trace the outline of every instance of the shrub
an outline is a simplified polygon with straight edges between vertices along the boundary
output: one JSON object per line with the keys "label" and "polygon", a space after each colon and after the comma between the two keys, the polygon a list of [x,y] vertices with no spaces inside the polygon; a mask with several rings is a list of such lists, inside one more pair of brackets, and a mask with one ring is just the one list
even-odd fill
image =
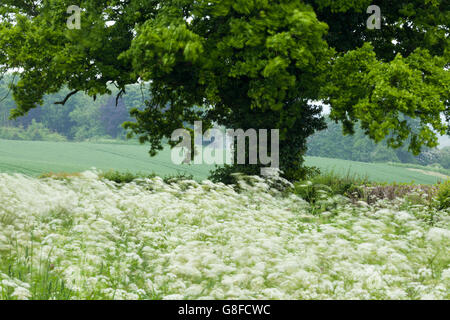
{"label": "shrub", "polygon": [[447,180],[439,186],[437,194],[437,200],[439,204],[439,209],[446,209],[450,207],[450,180]]}
{"label": "shrub", "polygon": [[[260,168],[255,166],[235,165],[225,165],[221,167],[216,166],[215,170],[211,171],[210,175],[208,179],[215,183],[223,183],[227,185],[234,185],[238,183],[236,177],[240,174],[248,176],[256,176],[260,174]],[[286,173],[290,178],[287,180],[291,181],[306,180],[310,180],[320,174],[320,169],[316,167],[303,166],[303,167],[292,170],[288,173],[284,172],[280,173],[282,177],[286,177]]]}
{"label": "shrub", "polygon": [[186,173],[184,172],[178,172],[177,174],[165,176],[163,179],[165,183],[169,184],[172,183],[177,183],[181,181],[189,180],[193,180],[194,178],[194,176]]}
{"label": "shrub", "polygon": [[312,176],[312,178],[294,183],[293,192],[311,204],[315,204],[316,203],[338,195],[345,196],[349,198],[357,197],[358,198],[362,198],[364,193],[362,186],[369,183],[368,178],[352,174],[348,172],[344,175],[339,175],[332,171],[330,171],[323,174],[317,174]]}
{"label": "shrub", "polygon": [[112,170],[109,171],[101,174],[100,173],[100,178],[101,178],[115,182],[119,184],[130,183],[137,179],[142,179],[151,178],[155,177],[155,174],[146,174],[138,173],[134,174],[130,172],[123,172]]}
{"label": "shrub", "polygon": [[315,184],[310,181],[307,181],[303,183],[294,183],[294,193],[300,196],[301,198],[310,203],[313,204],[320,200],[323,200],[331,196],[333,192],[331,188],[325,185],[319,184]]}
{"label": "shrub", "polygon": [[[123,184],[130,183],[138,179],[150,179],[156,177],[156,174],[152,173],[152,174],[137,173],[114,171],[116,170],[110,170],[110,171],[100,174],[100,178],[108,180],[113,181],[119,184]],[[180,181],[189,180],[193,180],[194,178],[193,176],[183,172],[179,172],[176,174],[168,175],[163,178],[164,182],[169,184],[172,183],[176,183]]]}
{"label": "shrub", "polygon": [[355,192],[361,185],[369,184],[369,180],[367,176],[362,176],[354,174],[349,171],[343,175],[336,174],[333,170],[328,172],[320,175],[318,175],[311,180],[315,184],[319,184],[328,186],[334,194],[346,195],[351,192]]}

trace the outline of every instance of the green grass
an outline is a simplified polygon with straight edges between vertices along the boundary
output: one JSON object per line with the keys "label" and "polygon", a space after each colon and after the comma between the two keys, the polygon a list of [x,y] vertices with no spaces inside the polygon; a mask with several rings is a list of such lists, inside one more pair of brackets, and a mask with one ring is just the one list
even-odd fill
{"label": "green grass", "polygon": [[39,176],[44,173],[51,172],[79,172],[94,168],[104,171],[114,170],[135,173],[150,174],[154,173],[163,176],[182,174],[191,174],[198,179],[205,179],[213,166],[201,165],[176,165],[171,162],[170,150],[166,149],[161,152],[155,157],[151,158],[148,153],[148,146],[119,144],[73,143],[67,142],[61,143],[34,141],[16,141],[0,140],[0,172],[15,173],[21,173],[33,176]]}
{"label": "green grass", "polygon": [[[418,184],[434,184],[443,179],[409,170],[407,167],[398,167],[390,164],[376,163],[368,163],[337,159],[313,157],[307,157],[306,161],[306,165],[319,167],[322,172],[327,172],[332,171],[337,174],[345,175],[349,172],[356,175],[366,177],[370,181],[377,182],[396,183],[409,183],[414,182]],[[423,167],[422,170],[427,170],[427,167]],[[412,164],[410,168],[415,168]]]}
{"label": "green grass", "polygon": [[[18,141],[0,140],[0,172],[13,173],[20,173],[36,177],[49,172],[78,172],[88,170],[94,167],[105,172],[111,170],[134,173],[147,174],[156,174],[162,176],[185,174],[193,175],[195,179],[201,180],[207,178],[210,170],[215,166],[201,165],[184,165],[180,166],[174,165],[171,161],[169,149],[165,149],[152,159],[148,154],[148,146],[129,144],[115,144],[56,142],[24,141]],[[419,172],[414,172],[402,167],[398,167],[387,164],[375,164],[335,159],[309,157],[305,160],[307,165],[319,167],[323,171],[333,171],[337,174],[346,174],[350,172],[357,175],[366,176],[370,181],[390,183],[394,182],[403,183],[433,184],[441,180],[440,178],[426,175]]]}
{"label": "green grass", "polygon": [[432,166],[433,165],[425,166],[415,164],[395,163],[388,163],[391,165],[396,167],[409,168],[417,169],[434,172],[443,174],[449,176],[450,176],[450,170],[448,169]]}

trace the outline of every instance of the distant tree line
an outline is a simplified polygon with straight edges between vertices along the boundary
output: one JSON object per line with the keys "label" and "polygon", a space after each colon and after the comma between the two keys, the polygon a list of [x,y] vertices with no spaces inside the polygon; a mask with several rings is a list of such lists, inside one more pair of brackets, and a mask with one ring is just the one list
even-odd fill
{"label": "distant tree line", "polygon": [[343,135],[343,129],[341,124],[337,124],[328,118],[326,120],[327,125],[327,129],[319,132],[309,138],[307,155],[312,156],[334,158],[356,161],[367,162],[389,162],[408,163],[424,165],[433,165],[437,164],[447,169],[450,169],[450,148],[436,149],[424,148],[420,155],[416,156],[409,152],[407,144],[397,149],[389,148],[385,140],[377,144],[367,137],[362,129],[358,126],[356,126],[354,135]]}
{"label": "distant tree line", "polygon": [[103,95],[94,100],[83,93],[78,93],[69,99],[64,106],[54,103],[64,99],[69,93],[69,89],[64,89],[56,93],[45,96],[43,107],[33,109],[25,116],[10,121],[10,111],[16,107],[9,89],[11,82],[16,81],[13,76],[6,74],[0,81],[0,138],[22,140],[58,140],[64,139],[72,141],[82,141],[95,138],[125,139],[126,132],[121,125],[127,121],[131,121],[130,110],[134,108],[140,108],[148,97],[148,88],[143,88],[139,85],[128,86],[125,94],[116,100],[118,89],[111,87],[111,95]]}

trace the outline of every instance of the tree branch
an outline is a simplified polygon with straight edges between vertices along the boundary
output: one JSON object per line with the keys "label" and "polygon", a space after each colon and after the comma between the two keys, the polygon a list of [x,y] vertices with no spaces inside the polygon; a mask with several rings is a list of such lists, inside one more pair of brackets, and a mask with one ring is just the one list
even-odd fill
{"label": "tree branch", "polygon": [[126,93],[125,89],[122,88],[119,92],[116,97],[116,107],[118,106],[118,102],[122,95]]}
{"label": "tree branch", "polygon": [[64,100],[57,102],[53,103],[56,105],[65,105],[66,103],[70,98],[72,96],[79,92],[79,90],[75,90],[73,91],[66,96]]}
{"label": "tree branch", "polygon": [[[9,89],[5,96],[1,99],[0,98],[0,103],[7,99],[12,90],[12,85],[14,84],[16,76],[16,74],[14,74],[13,79],[10,84],[9,87]],[[3,77],[5,75],[2,75],[2,79]]]}

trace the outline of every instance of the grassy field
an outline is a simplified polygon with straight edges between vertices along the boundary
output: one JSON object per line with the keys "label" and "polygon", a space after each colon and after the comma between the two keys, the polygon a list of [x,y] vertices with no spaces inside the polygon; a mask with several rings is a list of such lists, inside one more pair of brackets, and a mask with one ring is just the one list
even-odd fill
{"label": "grassy field", "polygon": [[[43,173],[54,172],[78,172],[88,170],[94,167],[103,171],[113,170],[126,171],[134,173],[155,173],[162,176],[180,173],[190,173],[198,180],[206,179],[213,166],[201,165],[190,165],[177,166],[172,163],[170,157],[170,150],[166,149],[152,159],[148,154],[148,146],[144,146],[129,144],[72,143],[67,142],[59,143],[54,142],[14,141],[0,140],[0,172],[11,173],[21,173],[36,177]],[[306,163],[311,166],[316,166],[325,171],[332,171],[345,174],[350,171],[351,173],[363,176],[367,176],[370,180],[378,182],[390,182],[406,183],[413,182],[421,184],[433,184],[442,179],[441,178],[410,170],[404,167],[397,167],[387,164],[374,164],[335,159],[308,157]]]}
{"label": "grassy field", "polygon": [[[367,176],[371,181],[378,182],[386,182],[391,183],[395,182],[400,183],[405,183],[414,182],[418,184],[434,184],[444,179],[438,177],[411,170],[421,166],[413,165],[409,169],[406,164],[402,167],[381,163],[372,163],[358,162],[346,160],[314,157],[307,157],[306,164],[310,166],[316,166],[325,171],[333,171],[339,174],[345,174],[348,172],[362,176]],[[431,170],[428,167],[420,167],[425,171]]]}
{"label": "grassy field", "polygon": [[109,170],[128,171],[134,173],[155,173],[162,176],[179,173],[188,173],[193,175],[198,179],[206,179],[213,166],[190,166],[186,165],[180,166],[172,164],[170,157],[170,150],[166,149],[153,158],[148,155],[148,147],[139,145],[117,144],[75,143],[65,143],[33,141],[12,141],[0,140],[0,172],[11,173],[21,173],[33,176],[37,176],[49,172],[78,172],[88,170],[94,167],[105,172]]}

